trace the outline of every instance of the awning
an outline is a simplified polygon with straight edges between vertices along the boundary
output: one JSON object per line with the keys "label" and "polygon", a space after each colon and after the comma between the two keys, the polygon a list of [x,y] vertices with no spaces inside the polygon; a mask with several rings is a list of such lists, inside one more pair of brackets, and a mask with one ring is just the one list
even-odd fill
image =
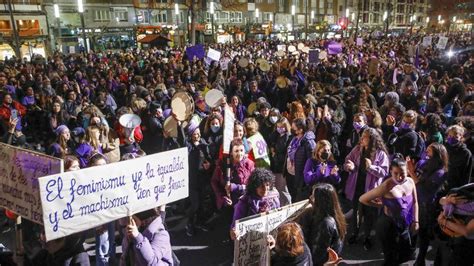
{"label": "awning", "polygon": [[160,35],[146,35],[145,37],[139,40],[138,41],[138,42],[143,43],[150,43],[156,40],[159,36]]}

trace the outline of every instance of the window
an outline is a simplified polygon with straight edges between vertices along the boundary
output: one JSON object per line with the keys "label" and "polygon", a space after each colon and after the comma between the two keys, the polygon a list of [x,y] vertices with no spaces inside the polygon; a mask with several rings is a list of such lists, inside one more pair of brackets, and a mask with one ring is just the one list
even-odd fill
{"label": "window", "polygon": [[373,16],[373,23],[375,24],[379,23],[379,17],[380,17],[378,13],[374,13]]}
{"label": "window", "polygon": [[165,4],[168,3],[168,0],[155,0],[156,3],[161,3]]}
{"label": "window", "polygon": [[368,23],[369,21],[369,14],[365,13],[363,15],[363,21],[362,19],[363,23]]}
{"label": "window", "polygon": [[397,8],[397,13],[404,13],[404,8],[405,10],[404,5],[398,5]]}
{"label": "window", "polygon": [[167,23],[167,12],[165,10],[161,10],[159,11],[155,11],[156,14],[152,16],[152,23]]}
{"label": "window", "polygon": [[232,23],[242,23],[242,12],[229,12],[229,22]]}
{"label": "window", "polygon": [[115,9],[114,12],[114,16],[120,20],[118,21],[128,21],[128,13],[127,9]]}
{"label": "window", "polygon": [[110,11],[108,10],[95,10],[94,16],[94,20],[97,21],[110,21]]}
{"label": "window", "polygon": [[419,7],[418,10],[419,13],[424,13],[424,8],[423,7]]}
{"label": "window", "polygon": [[260,0],[255,0],[255,3],[262,3],[264,1]]}
{"label": "window", "polygon": [[403,19],[404,21],[403,16],[404,15],[397,15],[396,20],[397,24],[403,24]]}
{"label": "window", "polygon": [[269,4],[273,4],[274,2],[274,0],[267,0],[268,5]]}
{"label": "window", "polygon": [[377,12],[380,10],[380,3],[378,2],[374,2],[374,5],[373,10]]}
{"label": "window", "polygon": [[215,13],[216,17],[215,18],[215,23],[224,24],[229,22],[229,12],[219,11]]}

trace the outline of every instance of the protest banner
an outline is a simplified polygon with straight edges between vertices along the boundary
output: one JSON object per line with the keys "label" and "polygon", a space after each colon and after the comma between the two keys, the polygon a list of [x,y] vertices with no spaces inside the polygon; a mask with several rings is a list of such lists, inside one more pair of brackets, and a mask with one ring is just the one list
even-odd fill
{"label": "protest banner", "polygon": [[221,69],[225,71],[226,69],[227,71],[228,67],[230,60],[230,59],[226,57],[224,58],[223,58],[219,61]]}
{"label": "protest banner", "polygon": [[363,38],[357,38],[356,41],[357,46],[362,46],[363,44]]}
{"label": "protest banner", "polygon": [[187,148],[181,148],[126,161],[43,177],[39,179],[45,234],[48,241],[86,230],[125,217],[184,198],[188,197],[188,171],[188,153]]}
{"label": "protest banner", "polygon": [[195,56],[197,59],[201,59],[204,58],[205,54],[204,46],[201,44],[197,44],[197,45],[189,47],[186,48],[186,54],[189,61],[192,61],[194,58]]}
{"label": "protest banner", "polygon": [[319,61],[319,50],[310,50],[308,54],[308,59],[309,63],[313,64],[317,64]]}
{"label": "protest banner", "polygon": [[333,55],[337,54],[342,53],[342,44],[340,43],[335,42],[331,42],[328,46],[328,54]]}
{"label": "protest banner", "polygon": [[217,50],[210,48],[209,48],[208,52],[207,57],[215,61],[219,61],[221,56],[221,52]]}
{"label": "protest banner", "polygon": [[270,265],[270,255],[269,250],[267,247],[267,235],[271,234],[275,236],[276,234],[276,230],[280,225],[292,220],[308,206],[308,200],[306,200],[264,213],[252,216],[236,221],[235,226],[238,237],[235,241],[234,248],[234,266],[261,265],[259,266]]}
{"label": "protest banner", "polygon": [[445,49],[448,41],[448,37],[444,37],[440,36],[437,44],[437,48],[443,50]]}
{"label": "protest banner", "polygon": [[33,222],[43,224],[43,219],[39,189],[38,178],[44,176],[63,172],[63,160],[32,151],[23,149],[6,144],[0,143],[0,181],[2,189],[0,196],[0,206],[1,206]]}
{"label": "protest banner", "polygon": [[228,105],[226,107],[224,111],[224,119],[223,140],[223,153],[226,154],[230,154],[230,144],[234,137],[234,129],[235,117],[233,112]]}
{"label": "protest banner", "polygon": [[432,42],[432,36],[427,36],[423,38],[422,46],[423,45],[425,47],[431,46]]}

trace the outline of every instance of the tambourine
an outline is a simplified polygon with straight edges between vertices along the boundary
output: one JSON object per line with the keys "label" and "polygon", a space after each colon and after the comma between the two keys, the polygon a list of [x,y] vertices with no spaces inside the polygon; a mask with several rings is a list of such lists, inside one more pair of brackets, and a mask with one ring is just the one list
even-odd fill
{"label": "tambourine", "polygon": [[178,125],[177,121],[173,116],[169,116],[169,117],[165,119],[164,124],[164,130],[168,136],[175,138],[178,136],[178,131],[177,127]]}
{"label": "tambourine", "polygon": [[298,49],[298,50],[302,51],[305,46],[303,43],[298,43],[297,47]]}
{"label": "tambourine", "polygon": [[247,109],[248,114],[251,116],[253,116],[255,111],[257,110],[257,104],[256,102],[252,102],[251,105],[250,103]]}
{"label": "tambourine", "polygon": [[194,112],[194,102],[192,98],[188,93],[184,92],[177,92],[173,97],[171,103],[171,107],[173,114],[175,114],[177,120],[179,121],[183,121],[187,120],[191,117]]}
{"label": "tambourine", "polygon": [[282,75],[276,78],[276,83],[277,87],[281,89],[286,88],[288,84],[287,81],[286,77]]}
{"label": "tambourine", "polygon": [[288,46],[288,52],[290,52],[291,53],[296,51],[296,47],[292,45]]}
{"label": "tambourine", "polygon": [[216,107],[220,105],[224,96],[224,95],[221,90],[216,89],[212,89],[208,91],[205,96],[205,101],[208,106],[212,108]]}
{"label": "tambourine", "polygon": [[268,72],[271,68],[270,63],[269,65],[268,61],[264,60],[264,61],[260,63],[259,68],[264,72]]}
{"label": "tambourine", "polygon": [[239,66],[243,68],[246,68],[249,64],[249,60],[246,58],[241,58],[238,63]]}

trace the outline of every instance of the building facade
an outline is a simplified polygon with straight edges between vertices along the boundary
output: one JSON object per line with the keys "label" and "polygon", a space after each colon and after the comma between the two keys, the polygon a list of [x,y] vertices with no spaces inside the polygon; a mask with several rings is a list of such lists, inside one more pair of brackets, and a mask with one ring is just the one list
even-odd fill
{"label": "building facade", "polygon": [[47,17],[43,9],[41,0],[7,0],[0,7],[0,37],[1,41],[0,50],[0,59],[9,58],[15,55],[20,57],[29,59],[34,54],[39,54],[45,56],[48,51],[48,33],[49,33]]}

